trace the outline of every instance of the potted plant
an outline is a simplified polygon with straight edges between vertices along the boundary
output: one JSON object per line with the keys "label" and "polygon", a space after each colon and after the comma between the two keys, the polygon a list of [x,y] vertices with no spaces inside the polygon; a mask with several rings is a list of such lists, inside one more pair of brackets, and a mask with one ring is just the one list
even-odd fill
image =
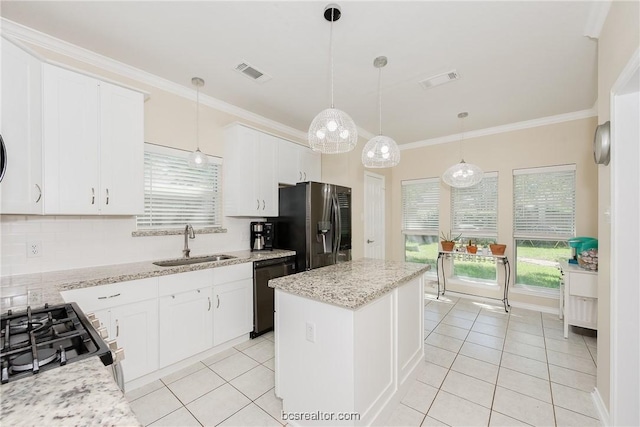
{"label": "potted plant", "polygon": [[471,254],[476,254],[478,249],[477,244],[476,246],[473,242],[473,240],[469,240],[468,244],[466,248],[467,252]]}
{"label": "potted plant", "polygon": [[442,250],[448,252],[452,252],[455,245],[455,241],[459,239],[461,236],[461,234],[455,237],[452,237],[452,235],[450,231],[446,234],[443,232],[441,232],[441,236],[442,238],[441,242]]}
{"label": "potted plant", "polygon": [[505,254],[506,244],[501,244],[493,243],[489,245],[492,254],[501,256]]}

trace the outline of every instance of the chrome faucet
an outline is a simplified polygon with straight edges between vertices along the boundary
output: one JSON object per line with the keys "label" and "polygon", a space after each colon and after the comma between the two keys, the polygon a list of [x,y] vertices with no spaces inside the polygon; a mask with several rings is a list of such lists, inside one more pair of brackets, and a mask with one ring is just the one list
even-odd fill
{"label": "chrome faucet", "polygon": [[195,239],[195,233],[193,227],[189,224],[188,223],[185,227],[184,234],[184,242],[183,257],[185,258],[189,258],[190,252],[190,250],[188,246],[188,239]]}

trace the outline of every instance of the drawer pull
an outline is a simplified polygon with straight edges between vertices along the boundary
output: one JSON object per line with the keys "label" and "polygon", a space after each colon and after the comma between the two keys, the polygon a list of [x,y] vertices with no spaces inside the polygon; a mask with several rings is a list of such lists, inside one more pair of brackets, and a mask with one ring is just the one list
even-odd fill
{"label": "drawer pull", "polygon": [[116,294],[108,296],[103,296],[97,298],[99,299],[108,299],[120,296],[121,294],[122,293],[117,293],[119,294]]}
{"label": "drawer pull", "polygon": [[208,299],[208,310],[206,311],[210,311],[212,306],[211,298],[209,296]]}
{"label": "drawer pull", "polygon": [[91,204],[94,205],[95,203],[95,188],[92,187],[92,195]]}
{"label": "drawer pull", "polygon": [[37,184],[34,184],[37,188],[39,192],[39,194],[35,202],[36,203],[37,203],[41,200],[42,196],[42,191],[41,187]]}
{"label": "drawer pull", "polygon": [[220,300],[219,295],[216,295],[217,301],[217,307],[215,308],[219,308],[220,306]]}

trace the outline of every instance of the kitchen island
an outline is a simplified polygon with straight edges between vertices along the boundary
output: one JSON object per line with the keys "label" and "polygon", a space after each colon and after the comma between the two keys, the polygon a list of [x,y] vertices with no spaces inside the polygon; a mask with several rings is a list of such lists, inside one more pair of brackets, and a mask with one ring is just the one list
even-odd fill
{"label": "kitchen island", "polygon": [[283,399],[283,417],[293,425],[369,425],[382,420],[386,415],[386,410],[405,393],[413,373],[424,354],[423,327],[424,285],[423,274],[429,270],[429,265],[368,259],[361,259],[271,280],[268,285],[275,288],[275,351],[276,395]]}

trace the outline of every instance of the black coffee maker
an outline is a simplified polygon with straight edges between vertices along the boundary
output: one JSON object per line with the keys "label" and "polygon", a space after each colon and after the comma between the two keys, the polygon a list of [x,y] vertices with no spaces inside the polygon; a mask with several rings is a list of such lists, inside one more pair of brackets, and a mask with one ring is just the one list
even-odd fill
{"label": "black coffee maker", "polygon": [[273,223],[267,222],[251,222],[250,227],[250,243],[251,251],[273,250]]}

